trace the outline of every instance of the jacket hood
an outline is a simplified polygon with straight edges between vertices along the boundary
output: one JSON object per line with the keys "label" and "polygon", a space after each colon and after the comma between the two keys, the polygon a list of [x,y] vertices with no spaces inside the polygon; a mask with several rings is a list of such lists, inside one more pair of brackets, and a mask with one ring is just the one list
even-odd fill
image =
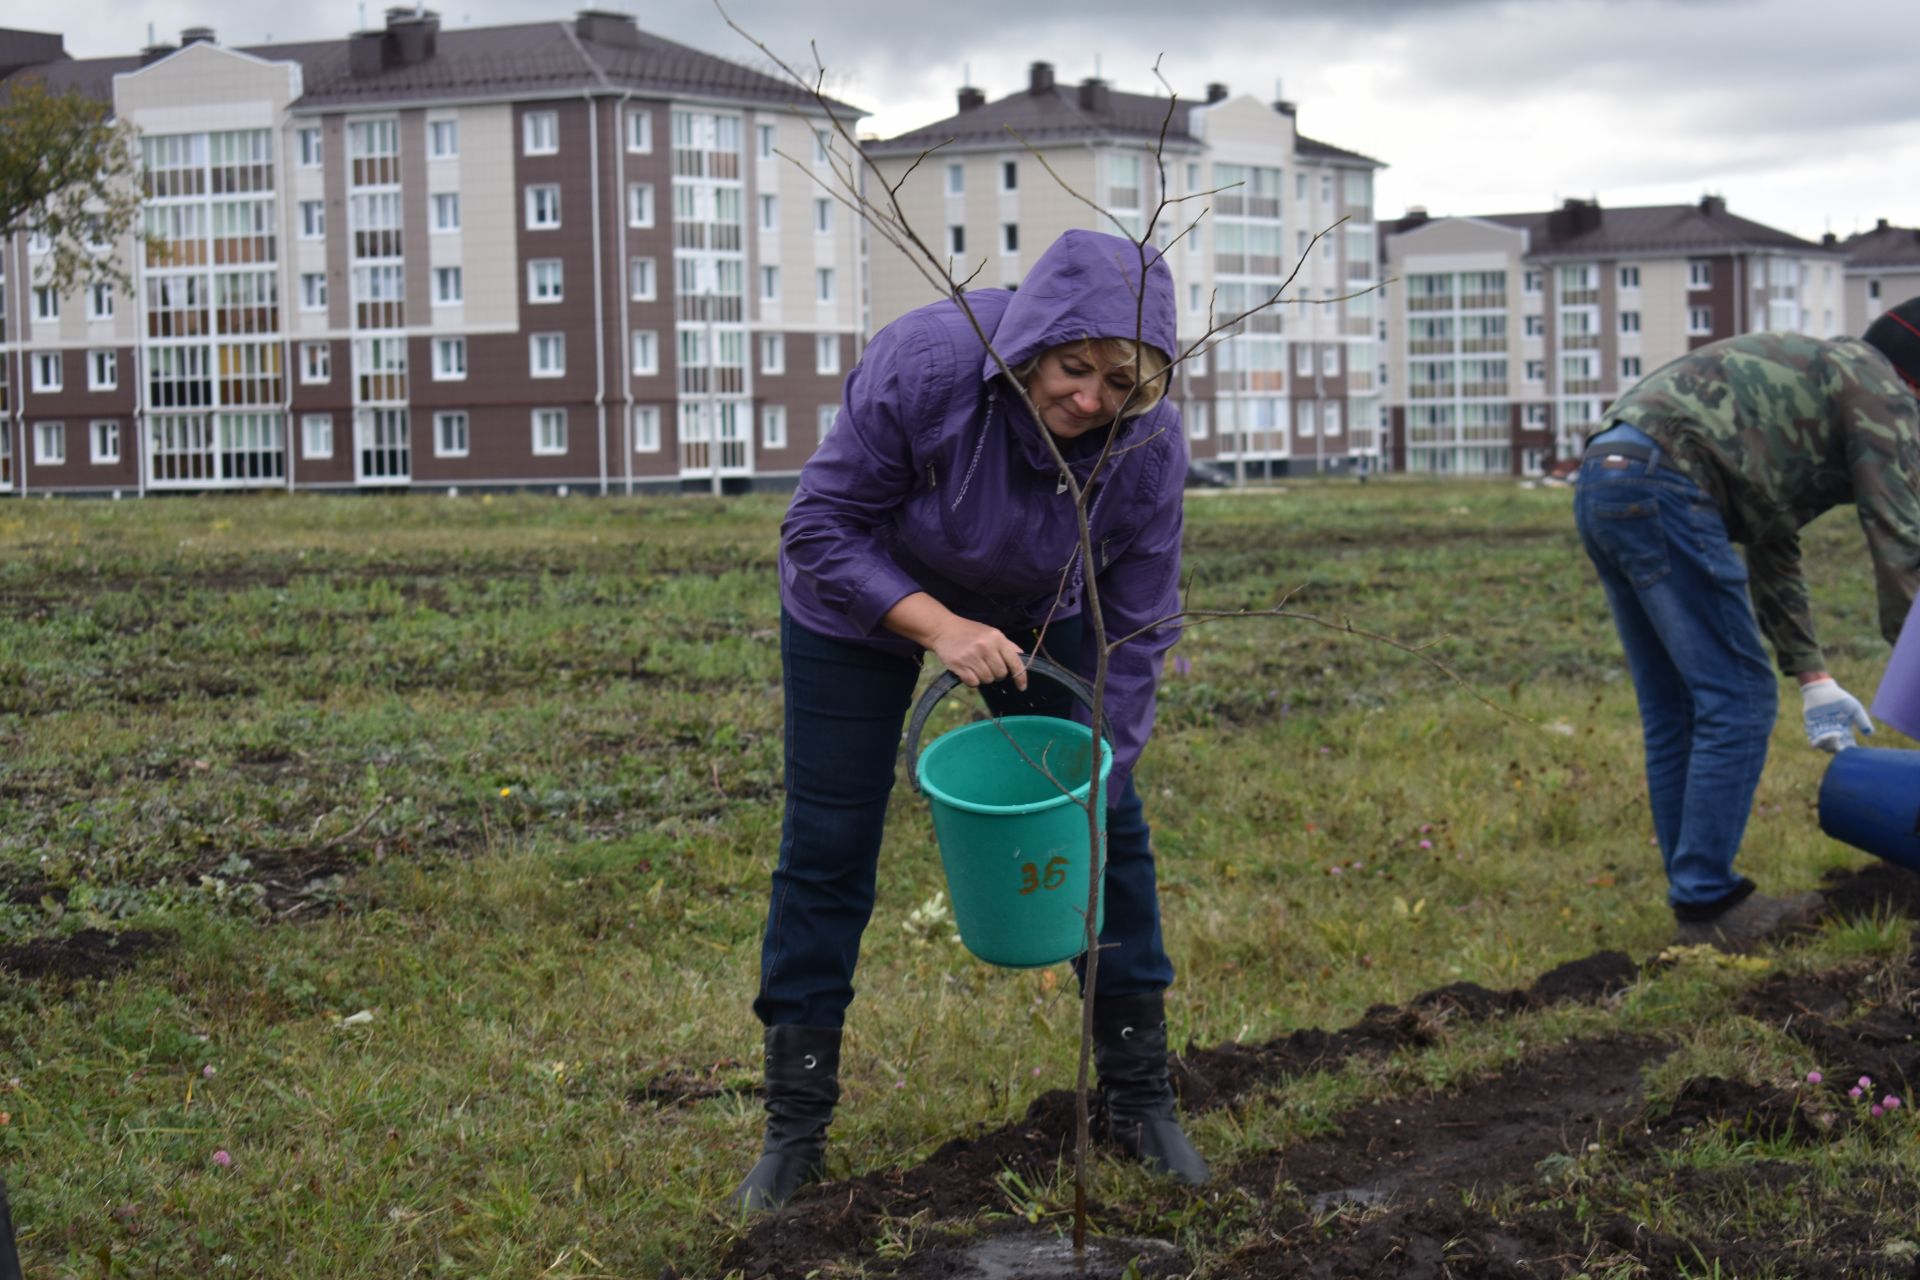
{"label": "jacket hood", "polygon": [[[1009,302],[993,336],[994,344],[1010,369],[1058,345],[1093,338],[1140,338],[1171,360],[1177,352],[1176,299],[1172,274],[1157,248],[1145,245],[1146,279],[1144,300],[1140,295],[1142,247],[1123,237],[1075,228],[1062,234],[1039,258]],[[983,378],[990,379],[1000,374],[991,352],[984,359]]]}

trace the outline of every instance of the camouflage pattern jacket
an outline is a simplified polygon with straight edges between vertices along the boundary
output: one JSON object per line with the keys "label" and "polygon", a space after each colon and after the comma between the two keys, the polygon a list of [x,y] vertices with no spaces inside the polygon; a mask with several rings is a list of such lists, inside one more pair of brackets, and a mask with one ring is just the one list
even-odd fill
{"label": "camouflage pattern jacket", "polygon": [[1653,372],[1608,409],[1607,420],[1628,422],[1654,439],[1716,500],[1732,539],[1746,546],[1755,613],[1784,673],[1791,675],[1826,667],[1812,624],[1798,536],[1799,528],[1833,506],[1853,502],[1865,532],[1876,580],[1882,631],[1890,643],[1897,637],[1920,584],[1920,402],[1880,352],[1858,339],[1823,340],[1795,334],[1754,333],[1703,346]]}

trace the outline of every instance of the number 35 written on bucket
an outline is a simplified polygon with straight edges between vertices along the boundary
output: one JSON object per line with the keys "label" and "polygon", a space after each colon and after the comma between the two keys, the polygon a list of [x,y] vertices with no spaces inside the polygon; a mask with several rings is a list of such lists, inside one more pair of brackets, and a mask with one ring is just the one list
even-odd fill
{"label": "number 35 written on bucket", "polygon": [[1026,896],[1040,890],[1055,890],[1066,884],[1069,861],[1065,856],[1055,856],[1046,863],[1043,871],[1035,862],[1022,863],[1020,869],[1021,880],[1020,895]]}

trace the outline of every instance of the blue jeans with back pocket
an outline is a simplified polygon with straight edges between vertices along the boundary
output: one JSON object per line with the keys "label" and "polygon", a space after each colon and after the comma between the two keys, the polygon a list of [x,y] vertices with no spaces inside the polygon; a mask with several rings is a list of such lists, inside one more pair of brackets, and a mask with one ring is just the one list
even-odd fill
{"label": "blue jeans with back pocket", "polygon": [[1718,507],[1689,476],[1662,464],[1656,445],[1652,460],[1590,457],[1582,465],[1575,502],[1577,528],[1607,596],[1633,679],[1642,717],[1647,780],[1655,828],[1669,883],[1669,902],[1679,911],[1732,898],[1751,887],[1733,868],[1763,767],[1777,708],[1777,684],[1749,601],[1747,565],[1731,543]]}

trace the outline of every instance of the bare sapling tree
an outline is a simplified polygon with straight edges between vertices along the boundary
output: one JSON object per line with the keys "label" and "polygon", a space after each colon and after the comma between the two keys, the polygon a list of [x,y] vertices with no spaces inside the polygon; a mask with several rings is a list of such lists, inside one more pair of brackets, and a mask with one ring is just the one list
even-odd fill
{"label": "bare sapling tree", "polygon": [[[1430,652],[1443,636],[1416,645],[1356,627],[1347,618],[1331,619],[1291,608],[1292,591],[1271,608],[1219,610],[1192,607],[1185,598],[1181,608],[1123,635],[1108,636],[1095,564],[1089,495],[1117,456],[1150,443],[1160,429],[1138,440],[1110,430],[1095,461],[1082,479],[1069,462],[1029,395],[969,303],[967,292],[986,265],[984,259],[970,270],[928,244],[903,208],[900,191],[918,168],[944,144],[922,150],[898,178],[889,181],[863,149],[838,105],[826,96],[819,49],[813,49],[813,69],[802,71],[737,23],[716,0],[725,22],[806,93],[816,113],[824,114],[839,145],[828,147],[827,176],[783,150],[777,153],[858,218],[940,294],[957,305],[1037,431],[1073,504],[1078,546],[1062,570],[1040,637],[1078,584],[1083,591],[1084,624],[1095,638],[1090,711],[1096,744],[1104,723],[1110,659],[1120,648],[1159,631],[1230,619],[1295,619],[1396,648],[1421,659],[1493,707]],[[1079,1253],[1086,1243],[1090,1133],[1089,1087],[1100,949],[1096,926],[1104,866],[1103,820],[1107,804],[1097,748],[1086,779],[1054,777],[1050,762],[1021,755],[1069,796],[1086,784],[1086,799],[1073,798],[1086,814],[1091,855],[1083,916],[1085,932],[1080,1039],[1076,1085],[1074,1248]],[[1196,232],[1207,210],[1187,214],[1186,206],[1237,187],[1239,183],[1179,196],[1168,195],[1166,144],[1180,101],[1155,64],[1153,73],[1167,92],[1166,107],[1151,151],[1158,177],[1157,201],[1137,235],[1120,217],[1068,183],[1032,143],[1010,130],[1011,135],[1068,195],[1086,206],[1099,224],[1131,242],[1137,273],[1130,276],[1135,306],[1134,342],[1144,343],[1147,278],[1150,267],[1180,241]],[[1169,356],[1168,380],[1183,363],[1208,351],[1253,316],[1292,301],[1325,307],[1379,288],[1380,284],[1316,300],[1291,298],[1291,286],[1319,243],[1347,219],[1343,218],[1315,233],[1286,277],[1267,296],[1232,314],[1216,314],[1217,294],[1209,303],[1204,331]],[[1115,419],[1123,418],[1141,388],[1136,384]]]}

